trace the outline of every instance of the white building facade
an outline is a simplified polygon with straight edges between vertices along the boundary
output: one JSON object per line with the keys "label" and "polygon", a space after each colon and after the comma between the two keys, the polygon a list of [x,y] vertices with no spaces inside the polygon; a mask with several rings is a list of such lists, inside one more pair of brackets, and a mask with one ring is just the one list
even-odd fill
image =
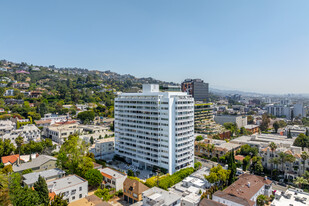
{"label": "white building facade", "polygon": [[149,168],[156,166],[167,169],[170,174],[184,167],[193,167],[194,161],[194,99],[185,93],[181,92],[159,92],[159,85],[143,85],[143,93],[133,93],[121,94],[115,100],[115,150],[116,154],[125,157],[127,161],[141,168]]}
{"label": "white building facade", "polygon": [[88,181],[76,175],[71,175],[59,179],[47,181],[47,185],[50,193],[54,193],[53,192],[57,195],[61,193],[63,193],[64,194],[63,199],[67,200],[70,203],[88,196]]}

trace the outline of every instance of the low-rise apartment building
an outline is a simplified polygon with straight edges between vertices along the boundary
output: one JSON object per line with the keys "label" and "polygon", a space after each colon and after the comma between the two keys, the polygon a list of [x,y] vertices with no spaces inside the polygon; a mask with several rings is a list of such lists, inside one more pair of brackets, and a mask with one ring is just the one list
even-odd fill
{"label": "low-rise apartment building", "polygon": [[64,177],[63,177],[59,179],[47,181],[47,185],[50,193],[53,194],[59,195],[60,193],[64,193],[63,199],[68,201],[70,203],[83,198],[87,196],[88,194],[88,181],[76,175],[72,175]]}
{"label": "low-rise apartment building", "polygon": [[44,127],[43,131],[43,135],[46,137],[50,138],[55,142],[62,144],[69,136],[70,135],[74,134],[78,134],[80,138],[89,143],[92,136],[94,140],[105,137],[105,135],[112,135],[113,133],[108,131],[108,127],[89,125],[82,125],[80,124],[76,121],[70,120],[72,121],[58,122],[47,127]]}
{"label": "low-rise apartment building", "polygon": [[142,183],[136,180],[128,178],[127,177],[123,184],[123,186],[124,200],[130,204],[132,204],[138,202],[142,200],[142,193],[147,190],[150,189]]}
{"label": "low-rise apartment building", "polygon": [[10,142],[15,142],[15,139],[19,136],[23,137],[25,142],[34,141],[38,142],[39,141],[41,140],[41,132],[39,128],[38,128],[33,124],[28,124],[23,126],[18,129],[11,130],[11,131],[6,133],[1,137],[4,139],[9,139],[12,141]]}
{"label": "low-rise apartment building", "polygon": [[[290,147],[281,147],[277,148],[273,153],[270,148],[271,147],[267,147],[260,149],[260,156],[262,157],[262,161],[263,167],[267,168],[269,170],[273,169],[277,169],[284,172],[284,177],[291,180],[295,179],[295,178],[304,174],[304,171],[308,170],[309,172],[309,160],[303,160],[301,157],[302,152],[302,148],[300,147],[292,146]],[[282,166],[281,161],[279,164],[275,164],[271,163],[271,159],[274,158],[278,158],[280,152],[282,152],[288,155],[293,155],[291,156],[295,157],[295,161],[293,162],[284,161]],[[306,152],[309,153],[308,149],[305,149]]]}
{"label": "low-rise apartment building", "polygon": [[5,135],[3,134],[9,133],[13,130],[16,129],[16,123],[12,121],[8,120],[1,120],[0,123],[0,135]]}
{"label": "low-rise apartment building", "polygon": [[226,154],[228,152],[233,150],[236,151],[239,149],[240,149],[241,145],[224,141],[225,140],[207,139],[202,140],[204,141],[195,142],[195,155],[203,157],[212,158],[214,157],[218,159],[222,156]]}
{"label": "low-rise apartment building", "polygon": [[91,148],[90,152],[93,153],[96,158],[99,158],[105,155],[110,154],[114,152],[114,145],[115,139],[114,137],[110,137],[112,138],[99,139],[95,141],[95,146]]}
{"label": "low-rise apartment building", "polygon": [[250,124],[251,125],[247,125],[243,127],[249,132],[253,134],[258,133],[259,133],[259,126],[258,125],[254,125]]}
{"label": "low-rise apartment building", "polygon": [[103,176],[103,183],[101,183],[105,186],[111,187],[116,189],[116,191],[123,190],[123,184],[127,177],[127,175],[125,174],[110,168],[106,167],[107,168],[99,169],[99,170]]}
{"label": "low-rise apartment building", "polygon": [[77,133],[75,134],[80,134],[82,131],[82,129],[78,127],[78,123],[75,121],[67,121],[65,122],[59,122],[43,129],[43,134],[44,136],[52,139],[52,141],[62,144],[69,136],[70,135]]}
{"label": "low-rise apartment building", "polygon": [[266,178],[254,175],[248,174],[244,174],[240,176],[238,180],[224,190],[222,191],[218,191],[213,194],[212,199],[217,202],[224,204],[228,206],[255,206],[257,205],[256,201],[258,196],[261,195],[270,196],[272,193],[272,182]]}
{"label": "low-rise apartment building", "polygon": [[270,134],[253,134],[255,135],[247,136],[242,136],[231,140],[230,143],[233,143],[243,145],[247,144],[252,147],[263,148],[267,147],[271,142],[273,142],[279,147],[289,147],[293,146],[293,145],[295,138],[288,138],[285,136]]}
{"label": "low-rise apartment building", "polygon": [[56,168],[56,163],[57,159],[54,157],[46,155],[41,155],[39,156],[31,161],[31,162],[24,163],[17,165],[13,165],[13,170],[14,172],[23,173],[21,172],[28,169],[32,169],[33,172],[38,172],[42,171]]}
{"label": "low-rise apartment building", "polygon": [[297,125],[288,125],[284,130],[284,135],[287,136],[289,132],[290,132],[290,133],[292,137],[296,137],[300,134],[305,134],[307,129],[309,129],[309,128]]}
{"label": "low-rise apartment building", "polygon": [[48,113],[49,114],[45,114],[43,118],[40,119],[43,120],[51,120],[52,124],[59,122],[64,122],[70,119],[69,116],[65,115],[60,115]]}
{"label": "low-rise apartment building", "polygon": [[55,169],[46,170],[39,172],[34,172],[26,174],[23,175],[23,184],[26,185],[31,188],[32,187],[34,186],[34,183],[38,181],[39,176],[43,177],[46,181],[54,180],[57,179],[61,178],[65,176],[65,171],[62,170],[57,168],[53,168]]}

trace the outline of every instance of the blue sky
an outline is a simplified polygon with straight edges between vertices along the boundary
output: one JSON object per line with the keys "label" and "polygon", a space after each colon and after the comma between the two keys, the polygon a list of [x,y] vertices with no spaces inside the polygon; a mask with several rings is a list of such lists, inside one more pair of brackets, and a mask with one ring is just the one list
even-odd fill
{"label": "blue sky", "polygon": [[0,5],[0,58],[18,62],[22,61],[39,65],[55,65],[59,67],[79,67],[102,70],[110,70],[123,74],[130,74],[140,77],[152,77],[162,80],[180,82],[186,78],[201,78],[210,83],[211,87],[268,93],[309,93],[309,24],[309,0],[260,0],[256,1],[242,0],[176,0],[93,0],[89,1],[71,0],[22,0],[18,1],[10,0],[1,0]]}

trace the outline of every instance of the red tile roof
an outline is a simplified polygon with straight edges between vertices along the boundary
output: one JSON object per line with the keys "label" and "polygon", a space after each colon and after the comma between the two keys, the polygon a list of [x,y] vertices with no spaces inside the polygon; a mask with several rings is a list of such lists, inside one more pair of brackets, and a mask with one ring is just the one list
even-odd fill
{"label": "red tile roof", "polygon": [[9,162],[12,164],[16,162],[18,160],[19,156],[19,154],[15,155],[5,156],[1,157],[1,160],[4,165],[5,164]]}
{"label": "red tile roof", "polygon": [[112,176],[109,175],[103,172],[100,173],[105,177],[108,177],[106,178],[112,179]]}
{"label": "red tile roof", "polygon": [[235,160],[240,161],[242,161],[246,158],[242,155],[236,155],[235,158]]}
{"label": "red tile roof", "polygon": [[273,182],[268,179],[265,179],[264,177],[249,174],[245,174],[241,175],[237,181],[236,181],[222,192],[232,195],[243,198],[249,201],[265,184],[268,185],[269,185]]}

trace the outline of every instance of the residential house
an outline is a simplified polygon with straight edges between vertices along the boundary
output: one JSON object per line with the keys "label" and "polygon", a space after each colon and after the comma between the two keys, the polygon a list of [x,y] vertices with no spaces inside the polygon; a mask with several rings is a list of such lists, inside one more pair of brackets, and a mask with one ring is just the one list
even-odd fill
{"label": "residential house", "polygon": [[46,181],[53,180],[61,178],[65,176],[65,171],[62,170],[57,168],[52,169],[39,172],[34,172],[26,174],[23,175],[23,184],[26,185],[31,188],[32,187],[34,186],[34,183],[38,181],[39,176],[43,177]]}
{"label": "residential house", "polygon": [[[3,156],[1,157],[1,161],[4,165],[5,166],[10,165],[14,166],[12,165],[17,165],[19,160],[19,154],[15,154],[17,155]],[[23,159],[20,159],[20,164],[25,162],[24,161]]]}
{"label": "residential house", "polygon": [[14,96],[14,89],[7,89],[4,94],[4,96]]}
{"label": "residential house", "polygon": [[116,189],[116,191],[123,190],[123,184],[125,180],[127,177],[127,175],[125,174],[110,168],[106,167],[107,168],[99,169],[99,170],[103,176],[103,182],[102,184],[106,187],[111,187]]}
{"label": "residential house", "polygon": [[272,181],[266,178],[254,175],[248,174],[242,174],[237,181],[236,181],[231,185],[222,191],[218,191],[213,194],[212,199],[217,202],[230,206],[240,205],[247,206],[256,206],[257,197],[260,195],[270,196],[272,193]]}
{"label": "residential house", "polygon": [[131,204],[138,202],[142,200],[142,193],[147,190],[150,189],[142,183],[137,180],[126,178],[126,179],[123,184],[123,188],[124,198],[125,201]]}
{"label": "residential house", "polygon": [[39,156],[31,161],[31,162],[24,163],[19,165],[13,165],[13,170],[14,172],[23,173],[21,172],[28,169],[32,169],[33,172],[38,172],[51,169],[56,168],[56,163],[57,159],[51,156],[45,155],[41,155]]}
{"label": "residential house", "polygon": [[16,104],[23,104],[24,102],[24,100],[22,99],[5,99],[4,102],[5,100],[5,104],[13,105]]}
{"label": "residential house", "polygon": [[63,199],[68,201],[70,203],[80,199],[85,198],[88,194],[88,181],[76,175],[72,175],[64,177],[63,177],[59,179],[47,181],[48,191],[49,189],[50,194],[53,194],[50,196],[59,195],[60,193],[64,194]]}
{"label": "residential house", "polygon": [[29,83],[20,82],[18,83],[13,83],[12,87],[13,85],[13,88],[23,89],[26,89],[30,87]]}
{"label": "residential house", "polygon": [[199,201],[200,203],[201,196],[206,190],[206,188],[208,188],[212,185],[206,179],[205,181],[204,175],[209,175],[210,171],[210,169],[206,167],[200,169],[184,179],[184,180],[176,184],[171,188],[168,190],[182,197],[181,200],[181,205],[184,206],[198,206]]}

